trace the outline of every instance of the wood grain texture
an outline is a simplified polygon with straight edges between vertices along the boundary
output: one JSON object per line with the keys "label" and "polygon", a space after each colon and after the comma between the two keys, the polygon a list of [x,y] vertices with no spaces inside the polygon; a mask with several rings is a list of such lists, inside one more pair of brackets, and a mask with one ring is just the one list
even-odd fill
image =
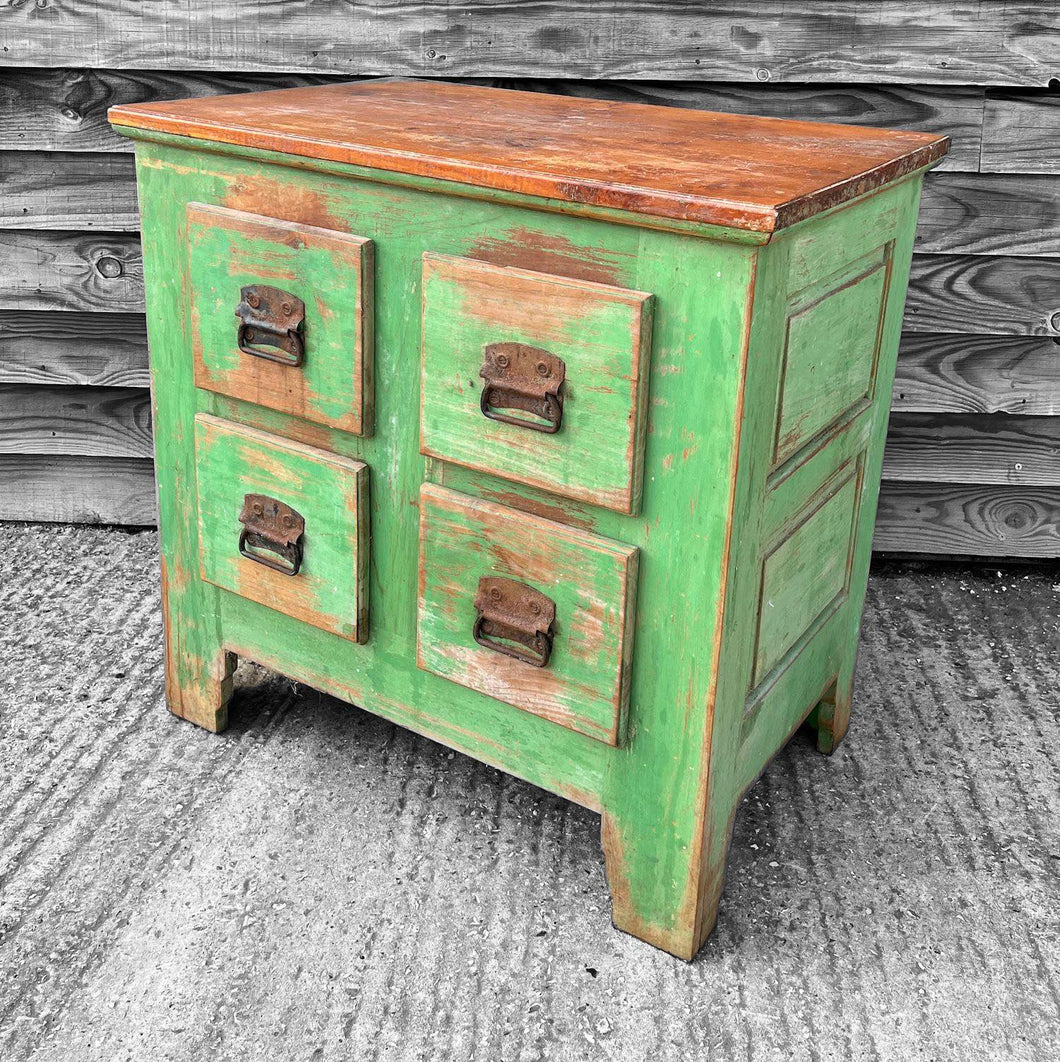
{"label": "wood grain texture", "polygon": [[684,221],[763,233],[781,229],[939,160],[947,151],[947,137],[630,104],[432,82],[376,81],[174,102],[119,106],[110,110],[110,121],[119,126],[301,156]]}
{"label": "wood grain texture", "polygon": [[176,70],[126,70],[84,69],[78,59],[74,68],[53,68],[50,61],[41,69],[0,68],[0,150],[13,150],[132,153],[133,145],[113,130],[106,118],[107,108],[123,104],[311,85],[336,81],[334,76],[307,74],[260,73],[204,73],[182,70],[179,56],[174,56]]}
{"label": "wood grain texture", "polygon": [[945,482],[893,483],[884,481],[881,488],[873,548],[878,551],[947,556],[1060,559],[1060,486],[1043,487],[951,484]]}
{"label": "wood grain texture", "polygon": [[0,520],[152,526],[157,522],[153,465],[150,460],[85,456],[0,453]]}
{"label": "wood grain texture", "polygon": [[924,415],[899,413],[891,415],[882,475],[888,480],[935,482],[1040,486],[1060,486],[1060,417],[989,416],[970,416],[939,414]]}
{"label": "wood grain texture", "polygon": [[1003,335],[1060,336],[1060,259],[1005,256],[916,255],[913,260],[904,325],[907,330],[940,333],[964,332]]}
{"label": "wood grain texture", "polygon": [[905,333],[902,338],[891,408],[897,412],[1000,413],[1031,415],[1060,415],[1060,345],[1051,337],[1010,337]]}
{"label": "wood grain texture", "polygon": [[[949,135],[952,148],[938,166],[944,170],[976,171],[979,167],[984,89],[962,86],[913,88],[897,85],[826,85],[802,86],[766,83],[585,81],[562,79],[486,78],[477,83],[550,93],[790,119],[824,121]],[[107,107],[123,104],[325,84],[340,80],[339,75],[206,73],[193,71],[49,69],[0,69],[0,149],[132,152],[132,142],[115,132],[106,118]]]}
{"label": "wood grain texture", "polygon": [[915,247],[921,252],[1060,257],[1060,176],[931,173],[926,178]]}
{"label": "wood grain texture", "polygon": [[118,155],[54,152],[0,151],[0,228],[125,230],[136,231],[139,227],[133,159]]}
{"label": "wood grain texture", "polygon": [[938,170],[978,171],[985,90],[977,87],[911,87],[896,85],[833,84],[791,85],[762,82],[744,83],[650,82],[570,80],[557,78],[541,80],[499,80],[495,83],[508,87],[579,97],[668,106],[796,120],[826,121],[859,126],[907,130],[951,137],[949,153],[938,163]]}
{"label": "wood grain texture", "polygon": [[998,172],[1028,174],[1060,174],[1060,95],[1055,92],[1032,94],[990,93],[985,101],[980,169],[984,172]]}
{"label": "wood grain texture", "polygon": [[88,6],[50,4],[46,22],[35,5],[21,5],[5,15],[4,61],[21,66],[56,65],[153,69],[285,70],[414,76],[549,76],[607,78],[695,79],[707,72],[715,80],[747,81],[932,83],[1044,86],[1055,73],[1056,8],[1031,0],[983,0],[973,5],[927,0],[914,6],[835,0],[824,7],[766,0],[691,6],[679,1],[613,0],[592,4],[551,0],[499,5],[483,0],[470,0],[458,9],[437,0],[411,5],[393,0],[372,0],[353,6],[331,0],[315,5],[310,19],[301,7],[236,0],[204,20],[196,4],[172,0],[132,8],[111,0]]}
{"label": "wood grain texture", "polygon": [[116,312],[139,311],[143,309],[143,273],[139,237],[131,233],[88,233],[29,230],[0,230],[0,310],[75,310]]}
{"label": "wood grain texture", "polygon": [[72,454],[89,456],[150,458],[153,453],[150,422],[150,395],[145,389],[120,387],[66,387],[23,385],[1,385],[0,390],[0,453]]}
{"label": "wood grain texture", "polygon": [[[417,663],[423,669],[611,745],[620,745],[628,698],[638,552],[636,548],[426,483],[420,491],[420,531]],[[555,633],[549,664],[541,669],[486,648],[473,639],[475,594],[481,577],[500,576],[528,585],[552,600],[556,608]]]}
{"label": "wood grain texture", "polygon": [[143,314],[115,314],[37,311],[0,311],[0,383],[51,385],[77,385],[133,387],[149,387],[147,341]]}

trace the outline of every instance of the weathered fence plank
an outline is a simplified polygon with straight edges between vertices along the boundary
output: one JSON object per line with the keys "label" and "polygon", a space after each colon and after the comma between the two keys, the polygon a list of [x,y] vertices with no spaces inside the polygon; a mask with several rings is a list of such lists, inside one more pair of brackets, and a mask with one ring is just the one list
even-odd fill
{"label": "weathered fence plank", "polygon": [[145,387],[149,385],[148,352],[144,315],[135,313],[103,313],[32,311],[0,311],[0,383],[68,386],[125,387]]}
{"label": "weathered fence plank", "polygon": [[906,333],[902,337],[892,402],[894,412],[1000,413],[1051,416],[1060,415],[1060,346],[1050,337],[1011,337]]}
{"label": "weathered fence plank", "polygon": [[986,172],[999,172],[1029,174],[1060,174],[1060,93],[1029,95],[1007,94],[992,95],[985,103],[982,138],[981,171]]}
{"label": "weathered fence plank", "polygon": [[60,455],[0,454],[0,520],[24,520],[49,522],[102,523],[140,526],[154,525],[157,521],[152,461],[148,460]]}
{"label": "weathered fence plank", "polygon": [[890,420],[884,459],[883,477],[895,481],[944,481],[954,483],[1060,486],[1060,417],[986,416],[893,413]]}
{"label": "weathered fence plank", "polygon": [[89,4],[6,5],[0,23],[0,47],[6,63],[19,66],[83,66],[133,69],[276,70],[324,73],[467,77],[568,77],[730,81],[851,82],[1045,86],[1054,75],[1060,10],[1040,0],[980,0],[974,4],[929,0],[917,4],[873,3],[850,0],[794,5],[784,0],[690,5],[682,0],[642,0],[497,2],[493,0],[469,0],[458,6],[438,0],[413,4],[400,0],[321,0],[313,5],[236,0],[208,12],[191,0],[166,0],[132,6],[112,1]]}
{"label": "weathered fence plank", "polygon": [[149,391],[141,388],[107,387],[66,387],[23,385],[1,385],[0,390],[0,453],[70,454],[87,456],[148,458],[152,456]]}
{"label": "weathered fence plank", "polygon": [[1056,558],[1060,553],[1060,487],[980,486],[940,483],[886,483],[882,484],[874,538],[874,550],[892,552],[988,557]]}

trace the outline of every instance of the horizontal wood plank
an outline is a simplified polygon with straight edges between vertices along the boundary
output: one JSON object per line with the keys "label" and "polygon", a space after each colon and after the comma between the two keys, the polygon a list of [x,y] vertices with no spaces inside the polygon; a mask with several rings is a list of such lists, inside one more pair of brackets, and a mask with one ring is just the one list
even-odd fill
{"label": "horizontal wood plank", "polygon": [[902,336],[891,409],[898,412],[999,413],[1030,415],[1060,415],[1060,345],[1051,337],[1010,337],[906,333]]}
{"label": "horizontal wood plank", "polygon": [[943,483],[894,483],[885,481],[881,488],[873,546],[876,551],[977,557],[1054,559],[1060,556],[1060,486],[1047,487],[954,485]]}
{"label": "horizontal wood plank", "polygon": [[139,226],[134,165],[132,157],[104,153],[0,151],[0,228],[62,229],[71,230],[93,229],[110,231],[137,230]]}
{"label": "horizontal wood plank", "polygon": [[0,150],[42,150],[132,153],[133,143],[113,131],[105,116],[109,107],[122,104],[304,86],[341,80],[334,76],[309,74],[199,73],[188,71],[131,70],[123,71],[78,68],[38,69],[0,69]]}
{"label": "horizontal wood plank", "polygon": [[0,453],[60,454],[89,456],[150,458],[153,452],[150,419],[150,393],[147,389],[115,387],[67,387],[24,385],[0,385]]}
{"label": "horizontal wood plank", "polygon": [[152,460],[107,458],[62,455],[54,456],[0,453],[0,520],[153,526],[157,520]]}
{"label": "horizontal wood plank", "polygon": [[458,7],[437,0],[416,4],[377,0],[355,5],[331,1],[314,5],[309,18],[303,4],[271,4],[265,9],[255,0],[235,0],[203,17],[201,7],[179,0],[163,0],[150,4],[51,4],[44,18],[38,4],[15,5],[5,14],[5,61],[16,66],[79,66],[136,69],[259,70],[452,77],[520,76],[752,81],[967,84],[1045,87],[1054,75],[1058,9],[1039,0],[983,0],[971,5],[929,0],[914,5],[835,0],[829,3],[793,5],[783,0],[690,5],[682,1],[612,0],[602,3],[543,0],[515,5],[471,0]]}
{"label": "horizontal wood plank", "polygon": [[1000,335],[1060,335],[1060,259],[998,256],[931,255],[917,254],[913,260],[903,326],[906,330],[939,333],[982,333]]}
{"label": "horizontal wood plank", "polygon": [[130,233],[94,233],[29,230],[0,230],[0,310],[86,310],[112,312],[139,311],[143,309],[143,268],[138,234]]}
{"label": "horizontal wood plank", "polygon": [[893,413],[890,420],[882,473],[888,480],[1034,486],[1060,486],[1060,417],[1031,417],[1004,415],[967,415]]}
{"label": "horizontal wood plank", "polygon": [[1060,176],[945,173],[929,173],[924,184],[915,246],[919,252],[1060,257]]}
{"label": "horizontal wood plank", "polygon": [[981,161],[980,168],[983,172],[1034,174],[1060,174],[1060,94],[991,94],[984,106]]}
{"label": "horizontal wood plank", "polygon": [[0,384],[75,385],[105,387],[145,387],[149,385],[148,352],[145,320],[143,314],[33,311],[0,311]]}

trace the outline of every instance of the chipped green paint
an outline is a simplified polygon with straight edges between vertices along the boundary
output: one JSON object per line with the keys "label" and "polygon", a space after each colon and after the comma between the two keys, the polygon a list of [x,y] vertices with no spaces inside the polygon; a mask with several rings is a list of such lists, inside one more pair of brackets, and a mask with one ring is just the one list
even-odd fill
{"label": "chipped green paint", "polygon": [[[166,591],[169,701],[175,712],[214,729],[223,726],[232,654],[249,657],[601,812],[615,924],[680,956],[693,956],[713,924],[722,887],[729,833],[739,797],[796,727],[808,717],[828,751],[845,731],[886,421],[920,182],[917,176],[786,231],[763,246],[740,235],[450,185],[154,135],[137,145],[157,433],[160,512]],[[652,295],[651,357],[643,362],[646,403],[641,504],[624,513],[607,493],[569,498],[570,483],[589,483],[607,465],[568,465],[552,484],[529,485],[421,455],[419,415],[423,255],[487,258],[500,245],[499,265],[525,253],[529,269],[549,273],[534,249],[562,244],[564,259],[598,263],[605,251],[613,287]],[[587,528],[639,563],[629,621],[628,716],[617,746],[417,667],[418,544],[425,480],[427,498],[444,485],[484,504],[548,516],[567,535]],[[195,201],[362,236],[375,244],[375,435],[360,437],[194,386],[191,326],[186,312],[190,282],[187,206]],[[200,413],[362,461],[370,468],[369,637],[363,645],[201,579],[193,422]],[[774,460],[785,334],[808,286],[836,290],[855,263],[889,245],[875,382],[868,400],[843,413],[777,467]],[[847,595],[831,613],[815,617],[756,685],[755,656],[764,563],[807,509],[826,496],[849,461],[861,462]],[[428,595],[443,586],[465,603],[474,590],[473,537],[429,553]],[[816,352],[821,372],[844,374],[841,348]],[[504,564],[480,538],[478,556],[492,569]],[[468,616],[452,629],[436,626],[438,637],[466,637]],[[604,587],[602,569],[589,564],[589,582]],[[322,279],[330,292],[346,282],[333,272]]]}

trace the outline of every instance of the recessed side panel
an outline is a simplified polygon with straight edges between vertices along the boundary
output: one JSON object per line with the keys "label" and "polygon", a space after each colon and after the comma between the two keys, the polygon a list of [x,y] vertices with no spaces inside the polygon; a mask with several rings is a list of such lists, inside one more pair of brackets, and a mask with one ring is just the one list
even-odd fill
{"label": "recessed side panel", "polygon": [[816,499],[793,521],[767,554],[762,565],[758,626],[752,687],[756,686],[790,653],[821,618],[843,603],[848,592],[857,506],[860,490],[860,461],[850,461],[832,482],[823,498]]}
{"label": "recessed side panel", "polygon": [[774,466],[784,462],[848,412],[865,407],[872,399],[887,281],[889,254],[882,250],[869,257],[859,274],[843,280],[833,290],[813,290],[794,301],[787,325],[773,458]]}

